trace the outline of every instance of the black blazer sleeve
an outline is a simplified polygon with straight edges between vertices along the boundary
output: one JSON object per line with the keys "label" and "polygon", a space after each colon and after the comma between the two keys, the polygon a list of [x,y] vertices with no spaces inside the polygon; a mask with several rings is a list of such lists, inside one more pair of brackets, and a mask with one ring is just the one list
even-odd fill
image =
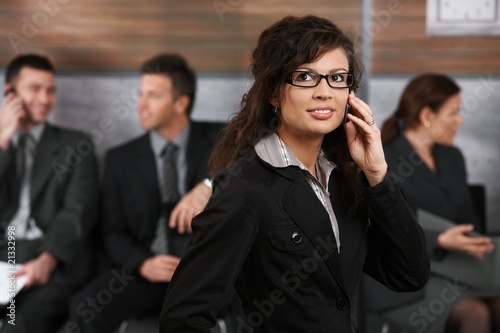
{"label": "black blazer sleeve", "polygon": [[193,219],[193,236],[189,244],[189,248],[179,265],[169,286],[160,318],[160,332],[164,333],[171,332],[207,332],[216,324],[216,314],[229,296],[259,229],[257,208],[255,199],[251,197],[246,189],[249,184],[244,184],[236,178],[231,178],[223,174],[214,179],[214,192],[205,210]]}
{"label": "black blazer sleeve", "polygon": [[368,238],[368,251],[364,270],[368,274],[391,289],[397,291],[416,291],[422,289],[430,275],[430,262],[426,247],[426,239],[423,231],[417,222],[412,210],[403,198],[397,180],[389,169],[385,180],[381,183],[374,187],[361,186],[367,204],[371,221]]}
{"label": "black blazer sleeve", "polygon": [[17,206],[19,187],[15,182],[16,177],[15,158],[14,150],[11,145],[8,150],[0,149],[0,226],[0,236],[4,231],[10,219],[15,213]]}

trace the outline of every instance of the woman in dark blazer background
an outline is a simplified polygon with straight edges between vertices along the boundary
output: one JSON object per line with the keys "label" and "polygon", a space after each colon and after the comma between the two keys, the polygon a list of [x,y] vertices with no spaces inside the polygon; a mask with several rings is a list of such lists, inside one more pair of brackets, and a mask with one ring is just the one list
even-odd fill
{"label": "woman in dark blazer background", "polygon": [[[234,285],[237,290],[246,316],[238,318],[238,332],[357,332],[356,301],[359,282],[363,270],[393,290],[410,291],[421,289],[427,281],[430,268],[423,233],[403,198],[393,175],[388,169],[383,152],[380,135],[369,106],[354,95],[361,78],[361,65],[355,54],[353,44],[336,25],[328,20],[313,16],[284,18],[264,31],[253,54],[251,70],[256,81],[243,99],[241,111],[231,120],[211,159],[211,172],[215,176],[213,194],[205,210],[193,220],[193,236],[169,286],[160,320],[160,332],[208,332],[215,325],[216,315]],[[345,114],[348,103],[352,109],[352,114]]]}
{"label": "woman in dark blazer background", "polygon": [[[382,137],[387,163],[398,179],[404,197],[413,209],[424,209],[458,224],[441,233],[426,232],[429,252],[432,260],[440,260],[450,251],[458,251],[481,258],[493,250],[493,245],[488,237],[469,237],[466,233],[474,229],[480,230],[479,221],[475,214],[467,183],[464,159],[460,151],[452,146],[457,131],[464,121],[461,115],[460,88],[449,77],[436,74],[424,74],[413,79],[406,87],[400,99],[397,110],[382,126]],[[433,301],[443,299],[447,285],[443,283],[444,279],[432,275],[430,281],[424,291],[426,296],[418,302],[389,311],[385,316],[409,323],[419,332],[498,332],[500,328],[500,298],[485,297],[468,286],[459,286],[456,293],[451,292],[447,295],[441,311],[430,312],[427,318],[418,309],[428,308]]]}

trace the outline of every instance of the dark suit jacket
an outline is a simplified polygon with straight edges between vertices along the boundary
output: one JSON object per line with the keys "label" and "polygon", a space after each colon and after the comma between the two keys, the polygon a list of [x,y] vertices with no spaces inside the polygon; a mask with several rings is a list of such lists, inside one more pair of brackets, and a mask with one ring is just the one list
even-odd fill
{"label": "dark suit jacket", "polygon": [[[428,211],[457,223],[468,223],[476,225],[476,230],[481,229],[478,218],[475,213],[468,185],[464,159],[460,151],[456,148],[451,146],[435,145],[433,149],[437,173],[431,171],[414,151],[411,145],[404,136],[400,135],[393,141],[384,147],[387,162],[396,175],[401,184],[401,190],[408,204],[414,209],[420,208]],[[428,239],[435,244],[435,239]]]}
{"label": "dark suit jacket", "polygon": [[338,254],[329,216],[308,183],[302,171],[298,167],[274,168],[258,158],[253,150],[216,178],[214,192],[205,211],[193,220],[194,234],[169,286],[160,321],[160,332],[209,332],[209,327],[215,325],[215,316],[234,283],[244,307],[248,324],[239,319],[240,330],[246,332],[253,328],[255,332],[353,332],[357,331],[355,318],[357,293],[362,269],[395,290],[418,290],[427,282],[430,268],[423,233],[403,199],[391,173],[381,184],[370,189],[365,178],[360,185],[366,203],[349,214],[338,190],[342,180],[337,171],[332,172],[329,188],[332,203],[339,226],[342,254]]}
{"label": "dark suit jacket", "polygon": [[[110,151],[107,155],[106,167],[103,184],[103,208],[104,240],[106,252],[113,264],[126,268],[128,272],[134,272],[144,260],[155,255],[149,250],[155,234],[157,223],[161,213],[161,204],[155,159],[150,145],[149,132],[133,141]],[[207,176],[207,162],[217,136],[224,124],[216,123],[205,123],[191,122],[187,151],[187,160],[188,168],[186,178],[186,189],[190,190]],[[168,235],[171,254],[180,256],[188,236],[180,236],[173,230],[169,230]]]}
{"label": "dark suit jacket", "polygon": [[[70,283],[76,286],[82,283],[89,277],[91,258],[89,234],[94,225],[97,214],[98,194],[98,179],[96,162],[91,141],[83,134],[47,124],[37,146],[33,164],[31,188],[31,214],[39,228],[44,232],[44,237],[39,241],[16,241],[16,252],[18,252],[18,260],[26,261],[34,258],[41,252],[46,251],[54,255],[60,262],[62,267],[71,274]],[[0,150],[0,230],[4,235],[8,223],[17,211],[20,187],[16,179],[15,150],[11,147],[7,152]]]}

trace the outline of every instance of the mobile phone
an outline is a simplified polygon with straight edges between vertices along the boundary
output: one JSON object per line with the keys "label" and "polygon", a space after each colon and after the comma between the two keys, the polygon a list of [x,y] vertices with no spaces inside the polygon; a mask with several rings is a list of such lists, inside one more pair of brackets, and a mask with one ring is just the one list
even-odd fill
{"label": "mobile phone", "polygon": [[344,121],[345,123],[349,122],[349,118],[348,120],[347,115],[349,113],[351,113],[351,106],[347,103],[345,110],[344,117]]}
{"label": "mobile phone", "polygon": [[4,97],[11,93],[14,93],[15,95],[16,92],[14,87],[10,87],[6,92],[5,90]]}

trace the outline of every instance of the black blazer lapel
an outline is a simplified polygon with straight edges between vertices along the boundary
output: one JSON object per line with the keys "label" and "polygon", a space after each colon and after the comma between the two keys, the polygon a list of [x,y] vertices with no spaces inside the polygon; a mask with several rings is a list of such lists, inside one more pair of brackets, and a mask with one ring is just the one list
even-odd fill
{"label": "black blazer lapel", "polygon": [[158,174],[156,162],[154,154],[151,148],[149,133],[146,133],[137,143],[134,147],[134,150],[131,155],[132,170],[137,175],[133,175],[142,179],[142,183],[145,187],[146,191],[151,194],[151,198],[155,198],[159,202],[160,198]]}
{"label": "black blazer lapel", "polygon": [[[342,291],[345,293],[339,255],[337,251],[337,247],[329,216],[327,212],[314,192],[299,168],[292,167],[281,169],[274,169],[288,178],[293,179],[293,183],[287,189],[283,197],[283,203],[285,211],[321,253],[318,253],[325,259],[325,263]],[[325,249],[325,244],[335,243],[335,249]]]}
{"label": "black blazer lapel", "polygon": [[360,251],[364,250],[364,239],[366,236],[368,220],[367,210],[358,208],[355,212],[349,212],[349,207],[346,207],[342,199],[339,169],[334,169],[330,178],[329,187],[330,198],[335,215],[338,223],[341,242],[341,258],[340,258],[343,276],[344,280],[349,280],[352,272],[359,261],[359,255]]}
{"label": "black blazer lapel", "polygon": [[[409,142],[404,136],[405,135],[400,135],[394,142],[394,144],[399,153],[397,158],[404,159],[398,161],[397,165],[402,169],[396,171],[398,175],[402,176],[404,178],[407,172],[414,172],[419,176],[415,178],[424,179],[433,184],[437,187],[441,189],[442,191],[447,192],[447,187],[435,173],[433,173],[421,159],[420,157],[415,151]],[[410,165],[410,168],[415,168],[412,170],[407,170],[405,173],[400,171],[405,171],[405,167],[403,163]],[[436,160],[439,160],[439,155],[435,156]]]}
{"label": "black blazer lapel", "polygon": [[213,147],[213,143],[214,139],[208,136],[203,123],[191,122],[189,137],[186,155],[187,165],[188,166],[185,181],[186,189],[190,190],[207,175],[207,165],[209,156]]}
{"label": "black blazer lapel", "polygon": [[72,167],[76,166],[71,164],[78,161],[70,159],[70,155],[68,151],[68,161],[65,157],[64,151],[61,152],[62,144],[56,134],[56,129],[46,123],[41,139],[37,145],[32,168],[31,189],[31,202],[34,202],[43,189],[45,183],[51,174],[57,177],[65,174],[71,172]]}

